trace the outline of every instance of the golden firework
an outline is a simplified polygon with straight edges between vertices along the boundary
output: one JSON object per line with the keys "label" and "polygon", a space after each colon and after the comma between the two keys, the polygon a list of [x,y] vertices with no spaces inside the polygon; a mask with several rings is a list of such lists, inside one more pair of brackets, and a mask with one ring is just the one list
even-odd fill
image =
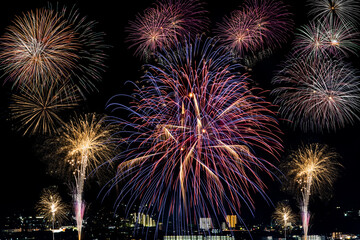
{"label": "golden firework", "polygon": [[325,145],[317,144],[309,144],[311,145],[304,146],[293,152],[290,157],[291,161],[289,162],[288,179],[300,195],[300,205],[304,235],[304,239],[307,240],[310,216],[309,205],[310,196],[315,193],[321,194],[323,190],[331,188],[337,176],[339,166],[342,166],[335,160],[338,158],[338,154]]}
{"label": "golden firework", "polygon": [[23,135],[27,134],[31,135],[39,133],[44,134],[51,134],[56,133],[61,126],[65,124],[60,114],[67,110],[74,108],[78,105],[80,98],[76,87],[75,87],[68,82],[48,81],[47,80],[38,85],[24,85],[17,94],[13,94],[11,103],[9,107],[10,108],[11,116],[16,122],[19,130],[23,131]]}
{"label": "golden firework", "polygon": [[331,150],[328,146],[319,144],[311,144],[307,146],[302,147],[292,153],[290,157],[292,160],[290,164],[289,163],[290,168],[288,174],[289,180],[293,182],[295,187],[302,192],[308,191],[312,193],[320,193],[324,188],[332,186],[337,176],[338,171],[338,167],[341,166],[336,160],[339,157],[337,153]]}
{"label": "golden firework", "polygon": [[66,219],[67,211],[67,206],[64,202],[63,204],[61,197],[58,192],[54,189],[50,188],[43,190],[39,201],[36,207],[36,209],[40,215],[44,216],[44,217],[47,221],[52,222],[52,227],[54,230],[54,226],[55,222],[61,223],[63,221],[62,220]]}
{"label": "golden firework", "polygon": [[286,233],[288,226],[295,223],[296,221],[296,217],[291,208],[288,204],[280,202],[281,203],[278,203],[272,216],[272,217],[278,225],[280,225],[283,229],[284,227],[285,237],[286,239]]}
{"label": "golden firework", "polygon": [[15,19],[12,25],[7,28],[7,31],[1,39],[2,50],[0,56],[2,65],[5,72],[14,85],[19,86],[24,84],[33,83],[46,77],[67,76],[76,65],[79,56],[75,53],[79,48],[79,42],[74,32],[70,27],[66,20],[59,14],[52,10],[43,8],[30,11]]}
{"label": "golden firework", "polygon": [[74,177],[75,182],[73,190],[73,199],[78,232],[78,239],[80,240],[82,234],[83,220],[86,204],[83,198],[83,194],[85,181],[90,172],[98,167],[102,163],[106,161],[110,161],[113,153],[113,144],[112,131],[111,127],[105,125],[105,119],[93,113],[94,114],[87,114],[84,116],[75,118],[66,125],[63,132],[60,137],[60,141],[62,145],[60,152],[64,153],[66,163],[70,168]]}
{"label": "golden firework", "polygon": [[72,166],[73,171],[77,171],[81,165],[86,165],[87,172],[94,169],[101,163],[111,159],[113,151],[112,143],[112,133],[111,128],[105,126],[105,119],[94,113],[92,113],[72,119],[69,123],[65,125],[64,130],[60,137],[62,146],[60,151],[66,154],[66,162]]}

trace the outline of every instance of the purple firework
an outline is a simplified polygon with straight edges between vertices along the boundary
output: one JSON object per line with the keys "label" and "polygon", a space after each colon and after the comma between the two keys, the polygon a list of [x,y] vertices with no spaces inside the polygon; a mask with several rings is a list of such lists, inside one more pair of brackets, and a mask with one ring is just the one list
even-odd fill
{"label": "purple firework", "polygon": [[[121,144],[126,149],[119,157],[123,160],[119,165],[114,185],[121,182],[123,188],[119,195],[119,203],[128,195],[131,203],[138,198],[140,202],[139,211],[156,216],[157,222],[167,223],[172,221],[177,232],[187,231],[191,224],[198,223],[201,217],[208,217],[214,214],[225,217],[229,213],[238,214],[243,203],[252,211],[254,204],[251,193],[256,190],[266,198],[264,191],[265,185],[257,171],[261,171],[271,176],[270,170],[273,166],[269,159],[276,159],[282,148],[277,134],[279,133],[278,124],[271,109],[272,105],[254,94],[258,90],[249,87],[247,77],[239,73],[239,65],[233,63],[233,57],[223,48],[215,49],[216,42],[210,39],[202,45],[200,38],[194,43],[190,40],[178,45],[170,51],[156,55],[159,60],[157,65],[150,65],[143,81],[144,87],[136,86],[137,90],[132,96],[133,101],[130,107],[117,103],[114,97],[108,107],[120,113],[126,110],[130,113],[130,120],[114,117],[113,121],[122,127],[121,134],[124,140]],[[267,160],[259,156],[259,152],[263,152]],[[133,202],[127,206],[132,207]]]}

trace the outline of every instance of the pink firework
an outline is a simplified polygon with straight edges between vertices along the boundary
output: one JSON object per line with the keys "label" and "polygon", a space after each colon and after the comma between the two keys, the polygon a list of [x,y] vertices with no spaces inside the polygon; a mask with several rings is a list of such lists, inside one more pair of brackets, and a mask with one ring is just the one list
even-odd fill
{"label": "pink firework", "polygon": [[292,15],[288,10],[287,6],[280,1],[270,0],[246,0],[245,5],[246,12],[256,21],[257,31],[263,40],[266,47],[278,47],[282,44],[286,42],[289,36],[290,32],[293,28],[294,24],[292,17]]}
{"label": "pink firework", "polygon": [[175,30],[175,31],[178,36],[182,36],[193,35],[200,34],[206,30],[209,24],[209,20],[206,16],[207,12],[204,8],[204,4],[198,0],[159,0],[158,4],[159,8],[163,10],[168,16],[170,23],[171,28]]}
{"label": "pink firework", "polygon": [[300,28],[296,36],[294,43],[295,52],[300,55],[305,55],[311,57],[320,57],[324,55],[328,55],[338,57],[348,56],[351,54],[356,54],[357,50],[358,50],[359,34],[353,26],[349,24],[345,25],[338,21],[331,23],[327,20],[321,22],[319,21],[313,22]]}
{"label": "pink firework", "polygon": [[[265,184],[258,174],[259,170],[267,174],[272,175],[270,170],[273,166],[269,159],[276,159],[282,148],[277,134],[279,133],[278,124],[271,109],[273,105],[252,94],[258,91],[249,87],[247,78],[239,73],[239,66],[233,63],[233,58],[224,48],[216,49],[214,40],[208,40],[203,44],[199,39],[194,43],[190,41],[162,54],[157,54],[159,65],[150,65],[143,81],[148,82],[147,87],[140,88],[131,96],[134,100],[132,105],[128,107],[114,101],[108,106],[121,112],[129,111],[131,119],[114,118],[114,124],[120,124],[125,149],[120,156],[123,160],[118,167],[118,172],[114,185],[121,181],[123,188],[118,200],[122,201],[127,194],[133,200],[138,199],[141,205],[139,211],[157,213],[157,220],[166,224],[171,220],[176,231],[187,231],[191,223],[198,223],[200,218],[214,214],[225,217],[227,213],[239,213],[242,203],[252,211],[254,205],[251,192],[256,191],[265,196],[264,190]],[[259,156],[259,152],[263,153],[267,160]]]}
{"label": "pink firework", "polygon": [[129,47],[136,47],[135,54],[144,56],[149,55],[155,52],[164,47],[169,47],[176,36],[170,27],[169,29],[168,19],[166,15],[161,12],[158,8],[150,8],[146,9],[142,15],[138,15],[135,21],[130,22],[128,41],[132,42],[132,45]]}
{"label": "pink firework", "polygon": [[161,0],[152,8],[147,8],[142,14],[138,14],[135,20],[130,22],[130,26],[126,29],[129,32],[128,41],[133,43],[129,47],[136,47],[135,54],[137,55],[141,55],[142,57],[152,55],[163,48],[169,48],[174,45],[178,39],[188,35],[192,35],[194,36],[203,32],[206,28],[209,22],[207,17],[205,17],[206,12],[203,8],[203,4],[197,0],[182,0],[178,1],[170,0]]}
{"label": "pink firework", "polygon": [[254,52],[262,46],[262,40],[261,36],[257,30],[256,21],[252,18],[245,12],[240,10],[236,10],[231,13],[229,17],[225,17],[222,22],[223,23],[218,24],[217,32],[221,42],[229,48],[235,53],[242,55],[246,52]]}
{"label": "pink firework", "polygon": [[285,118],[291,121],[294,127],[299,127],[305,131],[321,131],[325,130],[329,131],[344,127],[347,123],[352,123],[355,119],[359,119],[356,112],[360,110],[360,85],[359,78],[355,70],[350,66],[341,61],[333,60],[330,58],[319,58],[307,59],[305,55],[301,57],[297,56],[290,59],[284,63],[284,67],[273,80],[273,84],[281,85],[272,91],[276,98],[274,102],[280,106],[280,114]]}
{"label": "pink firework", "polygon": [[283,3],[271,0],[253,0],[251,1],[246,1],[242,10],[236,10],[231,13],[229,17],[225,17],[222,23],[218,24],[216,31],[221,42],[240,55],[244,55],[244,52],[254,52],[259,51],[264,48],[276,48],[286,41],[289,35],[289,31],[293,28],[293,21],[291,18],[291,14]]}

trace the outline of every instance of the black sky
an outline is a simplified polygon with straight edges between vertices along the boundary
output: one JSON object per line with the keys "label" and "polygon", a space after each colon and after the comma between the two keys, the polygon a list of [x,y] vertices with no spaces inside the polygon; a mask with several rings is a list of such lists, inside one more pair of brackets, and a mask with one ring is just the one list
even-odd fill
{"label": "black sky", "polygon": [[[66,1],[60,0],[59,3],[70,7],[75,3],[81,14],[88,16],[88,19],[98,21],[98,30],[106,32],[106,43],[112,46],[107,52],[109,56],[106,62],[107,68],[103,76],[103,82],[98,84],[99,92],[91,94],[83,107],[84,111],[104,113],[106,103],[112,95],[119,93],[124,93],[123,83],[128,80],[136,80],[140,78],[142,61],[133,55],[133,49],[128,49],[128,45],[125,41],[126,34],[124,30],[129,20],[133,20],[138,12],[142,12],[146,7],[150,6],[152,1],[147,0],[137,1],[118,1],[117,5],[112,1],[107,0],[99,1]],[[36,137],[24,137],[11,128],[13,123],[8,120],[8,104],[11,91],[10,86],[6,85],[0,88],[0,134],[2,141],[0,148],[1,157],[0,174],[1,199],[0,210],[0,215],[7,214],[25,209],[32,209],[40,194],[42,188],[55,184],[61,185],[61,182],[46,174],[46,167],[37,154],[36,143],[42,142]],[[315,142],[325,143],[336,149],[341,156],[340,162],[344,165],[341,175],[334,187],[333,198],[327,201],[324,206],[333,207],[338,205],[348,209],[360,209],[360,173],[359,169],[360,143],[360,121],[357,121],[354,126],[349,126],[332,134],[306,134],[283,127],[285,153],[291,149],[295,149],[300,143]],[[28,1],[7,1],[1,4],[0,11],[0,36],[4,33],[6,26],[10,25],[14,16],[26,11],[46,6],[48,2],[44,0]],[[279,63],[284,60],[291,44],[287,44],[282,50],[275,51],[274,55],[260,63],[251,74],[255,80],[259,81],[261,86],[266,89],[271,88],[270,81]],[[228,0],[216,1],[207,1],[206,9],[210,11],[211,26],[214,27],[216,22],[221,21],[222,17],[238,7],[242,1],[232,1]],[[307,12],[304,1],[294,0],[286,1],[290,7],[290,11],[294,13],[297,26],[308,21]],[[268,181],[269,189],[268,194],[274,202],[290,196],[279,191],[279,182]],[[256,203],[260,213],[271,213],[273,209],[260,200]],[[359,58],[354,58],[352,64],[360,70]],[[214,36],[210,31],[209,36]]]}

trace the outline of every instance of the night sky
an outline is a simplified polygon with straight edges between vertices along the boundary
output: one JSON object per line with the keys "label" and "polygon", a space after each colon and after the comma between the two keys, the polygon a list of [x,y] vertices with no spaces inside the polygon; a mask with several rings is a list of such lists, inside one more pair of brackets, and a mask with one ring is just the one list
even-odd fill
{"label": "night sky", "polygon": [[[9,120],[8,103],[12,91],[8,83],[0,87],[0,135],[3,141],[0,146],[1,160],[0,170],[1,194],[0,215],[5,215],[24,210],[31,212],[40,195],[42,189],[54,184],[59,186],[62,192],[66,194],[67,187],[60,181],[46,174],[46,166],[39,155],[37,149],[41,147],[41,138],[24,136],[13,129],[13,122]],[[142,62],[139,58],[133,55],[134,49],[128,49],[129,44],[125,42],[126,33],[124,28],[128,25],[128,21],[134,19],[135,15],[151,5],[151,1],[126,1],[126,7],[125,3],[114,5],[114,1],[105,0],[101,1],[64,1],[60,0],[59,3],[70,7],[75,3],[82,16],[87,15],[89,20],[98,21],[97,30],[105,32],[106,36],[105,41],[110,47],[107,51],[108,57],[105,63],[107,67],[103,76],[103,81],[98,84],[98,92],[87,95],[88,99],[81,108],[81,111],[88,112],[108,113],[105,109],[106,103],[112,95],[129,91],[124,85],[125,81],[140,79]],[[327,144],[335,149],[341,157],[340,162],[344,167],[341,171],[340,176],[335,184],[332,198],[323,200],[314,197],[314,208],[310,207],[317,216],[321,216],[327,211],[331,212],[336,206],[340,206],[346,210],[356,209],[360,210],[360,174],[359,170],[360,142],[360,121],[356,121],[354,126],[349,125],[345,128],[330,134],[305,134],[298,131],[294,131],[285,124],[280,125],[284,133],[283,137],[284,153],[279,162],[285,159],[287,153],[302,143],[318,142]],[[272,87],[270,83],[275,71],[279,69],[279,63],[284,60],[289,50],[293,34],[288,43],[281,49],[275,50],[273,55],[259,63],[250,74],[264,89],[271,90]],[[46,6],[48,1],[7,1],[1,4],[0,13],[0,35],[4,34],[6,26],[10,25],[15,15],[19,15],[23,12]],[[240,5],[241,1],[221,0],[223,1],[207,1],[206,9],[208,10],[212,29],[222,18]],[[307,10],[304,1],[294,0],[285,0],[294,16],[296,27],[308,21]],[[280,181],[265,180],[270,189],[266,191],[274,203],[287,198],[296,208],[296,203],[289,194],[280,191]],[[255,196],[257,210],[256,217],[267,216],[272,213],[273,207],[268,205],[259,196]],[[101,205],[95,195],[100,187],[94,186],[90,192],[85,194],[85,200],[96,202]],[[360,71],[360,63],[359,58],[354,58],[350,61]],[[317,217],[318,225],[322,223],[321,217]],[[207,36],[215,36],[211,30]],[[71,196],[64,196],[66,200]]]}

